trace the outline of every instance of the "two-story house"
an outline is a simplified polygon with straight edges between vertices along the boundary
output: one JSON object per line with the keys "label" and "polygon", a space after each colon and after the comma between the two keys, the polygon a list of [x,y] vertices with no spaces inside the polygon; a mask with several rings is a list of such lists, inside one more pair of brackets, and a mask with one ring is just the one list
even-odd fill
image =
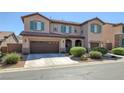
{"label": "two-story house", "polygon": [[62,52],[69,51],[70,48],[74,46],[80,46],[85,47],[89,49],[95,47],[102,46],[100,47],[105,47],[109,49],[116,46],[124,46],[124,37],[122,33],[124,33],[124,29],[123,24],[117,24],[107,23],[103,21],[98,18],[94,18],[90,20],[86,21],[82,23],[71,22],[60,20],[56,20],[50,19],[38,13],[33,13],[35,14],[25,15],[27,16],[22,16],[22,20],[24,24],[24,31],[20,33],[23,37],[23,42],[22,49],[23,53],[47,53]]}

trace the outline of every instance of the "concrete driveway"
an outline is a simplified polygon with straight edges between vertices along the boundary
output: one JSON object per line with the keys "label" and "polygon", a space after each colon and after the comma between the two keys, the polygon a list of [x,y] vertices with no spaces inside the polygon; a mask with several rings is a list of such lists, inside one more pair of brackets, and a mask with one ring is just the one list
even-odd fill
{"label": "concrete driveway", "polygon": [[53,66],[60,65],[75,64],[79,62],[75,61],[72,60],[68,57],[63,54],[29,54],[28,56],[24,67],[26,68],[33,67],[38,67]]}

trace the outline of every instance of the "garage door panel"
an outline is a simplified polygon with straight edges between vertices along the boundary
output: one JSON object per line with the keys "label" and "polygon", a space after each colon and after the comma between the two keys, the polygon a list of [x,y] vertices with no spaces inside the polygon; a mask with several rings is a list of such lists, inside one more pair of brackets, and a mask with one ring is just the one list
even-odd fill
{"label": "garage door panel", "polygon": [[55,53],[59,52],[59,42],[57,41],[34,41],[30,42],[30,49],[31,53]]}

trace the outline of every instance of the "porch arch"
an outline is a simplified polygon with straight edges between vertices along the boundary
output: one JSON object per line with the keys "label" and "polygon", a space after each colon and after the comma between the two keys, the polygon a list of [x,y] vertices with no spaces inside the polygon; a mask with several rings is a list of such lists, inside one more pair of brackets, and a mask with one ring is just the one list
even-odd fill
{"label": "porch arch", "polygon": [[75,46],[82,46],[82,41],[80,40],[75,40]]}
{"label": "porch arch", "polygon": [[66,52],[69,52],[71,47],[72,47],[72,40],[68,39],[66,39],[65,42]]}

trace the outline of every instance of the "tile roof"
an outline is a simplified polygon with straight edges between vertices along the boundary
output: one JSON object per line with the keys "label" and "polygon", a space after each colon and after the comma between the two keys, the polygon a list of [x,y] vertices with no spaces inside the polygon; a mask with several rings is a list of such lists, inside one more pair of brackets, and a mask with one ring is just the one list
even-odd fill
{"label": "tile roof", "polygon": [[66,38],[70,37],[71,38],[84,38],[84,36],[78,35],[66,35],[53,33],[45,33],[37,32],[33,32],[23,31],[23,33],[22,31],[20,35],[25,36],[38,36],[51,37],[55,37]]}
{"label": "tile roof", "polygon": [[0,31],[0,41],[4,40],[7,36],[8,37],[14,33],[12,32],[6,32]]}
{"label": "tile roof", "polygon": [[114,26],[123,25],[124,25],[123,23],[114,23],[116,24],[112,23],[108,23],[101,20],[100,18],[96,17],[88,20],[81,23],[69,21],[62,20],[50,19],[43,15],[37,12],[35,13],[34,13],[20,17],[22,18],[22,21],[24,21],[24,18],[27,17],[35,15],[38,15],[50,21],[50,22],[57,23],[69,24],[74,25],[83,25],[93,20],[99,20],[101,23],[106,24],[110,24]]}
{"label": "tile roof", "polygon": [[51,19],[50,18],[51,22],[56,23],[60,23],[69,24],[76,25],[80,25],[80,23],[69,21],[61,20]]}

